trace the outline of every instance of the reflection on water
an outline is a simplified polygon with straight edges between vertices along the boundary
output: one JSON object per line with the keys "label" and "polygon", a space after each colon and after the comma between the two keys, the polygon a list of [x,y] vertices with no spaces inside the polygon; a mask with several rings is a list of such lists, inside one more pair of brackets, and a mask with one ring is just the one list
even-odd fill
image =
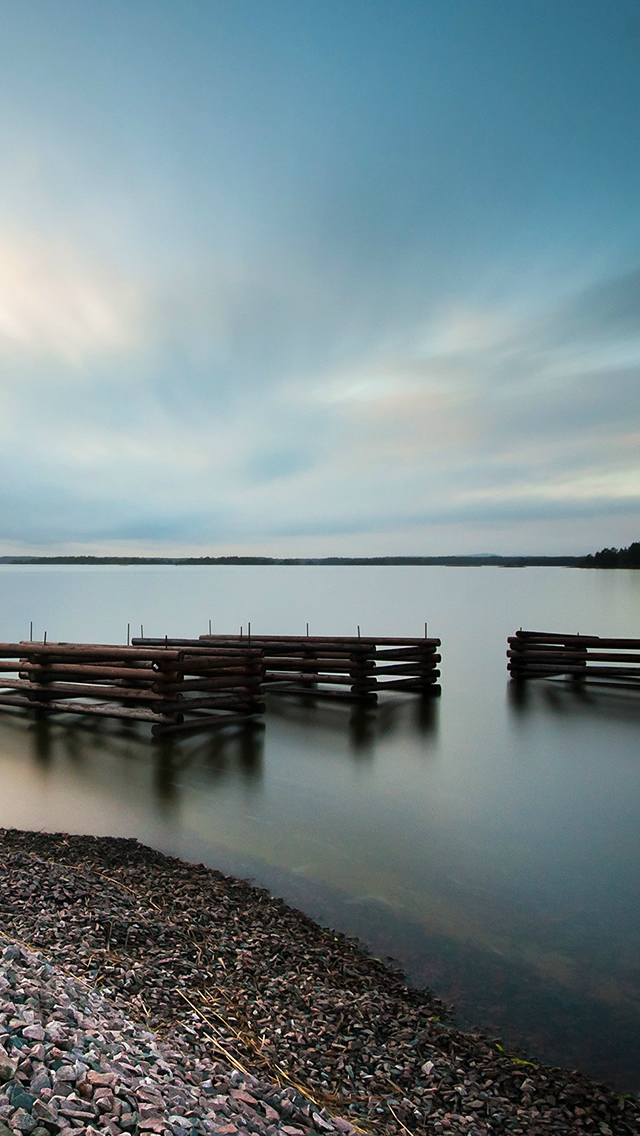
{"label": "reflection on water", "polygon": [[[111,723],[106,720],[56,717],[40,711],[26,718],[19,714],[12,716],[15,730],[29,738],[34,767],[53,771],[56,761],[64,761],[68,766],[87,771],[97,753],[107,754],[110,760],[144,762],[154,774],[149,784],[158,807],[163,811],[170,809],[179,800],[182,780],[189,769],[199,763],[211,785],[229,778],[237,778],[248,786],[261,781],[263,774],[264,729],[262,723],[248,722],[244,727],[201,734],[189,744],[171,737],[150,740],[141,729],[131,722]],[[10,737],[6,719],[2,722],[5,743]]]}
{"label": "reflection on water", "polygon": [[385,695],[375,707],[269,694],[265,725],[150,741],[145,726],[95,719],[0,715],[0,825],[133,836],[166,852],[251,878],[320,919],[362,938],[378,956],[396,958],[415,982],[431,984],[467,1025],[479,1024],[551,1062],[578,1066],[627,1090],[640,1087],[640,843],[637,836],[640,807],[640,694],[549,681],[516,686],[506,680],[505,637],[523,623],[544,628],[567,625],[597,634],[627,634],[640,615],[640,574],[583,573],[564,570],[285,568],[255,569],[12,570],[1,577],[0,622],[4,639],[21,637],[20,623],[39,618],[54,638],[114,641],[110,629],[143,621],[149,632],[196,635],[211,615],[220,630],[251,621],[254,627],[291,633],[312,620],[317,633],[347,633],[358,623],[378,633],[406,635],[419,630],[426,616],[443,643],[441,700]]}
{"label": "reflection on water", "polygon": [[591,715],[602,721],[627,721],[640,726],[640,688],[629,688],[573,682],[559,679],[509,682],[507,686],[507,703],[515,722],[520,717],[535,720],[536,714],[547,713],[587,717]]}

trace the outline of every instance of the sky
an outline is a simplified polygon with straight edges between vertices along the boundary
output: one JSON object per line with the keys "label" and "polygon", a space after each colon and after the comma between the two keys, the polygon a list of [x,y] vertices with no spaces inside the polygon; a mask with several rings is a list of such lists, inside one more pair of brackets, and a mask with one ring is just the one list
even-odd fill
{"label": "sky", "polygon": [[576,554],[640,539],[640,0],[207,0],[0,0],[0,554],[95,554],[440,555],[459,553]]}

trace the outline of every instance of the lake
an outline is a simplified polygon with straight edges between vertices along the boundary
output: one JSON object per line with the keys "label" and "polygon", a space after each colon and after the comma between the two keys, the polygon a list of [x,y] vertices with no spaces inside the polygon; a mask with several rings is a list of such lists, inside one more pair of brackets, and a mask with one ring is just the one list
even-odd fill
{"label": "lake", "polygon": [[195,636],[208,630],[234,632],[250,621],[254,633],[340,634],[421,635],[425,629],[442,639],[442,697],[425,703],[411,696],[385,695],[375,709],[271,697],[263,727],[151,743],[145,728],[77,718],[38,722],[4,712],[0,717],[0,826],[135,837],[163,851],[252,879],[323,922],[360,937],[379,957],[392,957],[415,983],[429,985],[456,1009],[456,1020],[466,1027],[476,1025],[550,1063],[576,1067],[625,1091],[640,1091],[640,693],[591,690],[579,693],[558,682],[531,683],[519,698],[508,685],[505,638],[519,628],[640,637],[640,572],[547,568],[347,567],[331,566],[92,567],[2,566],[0,570],[0,640],[28,639],[31,620],[36,639],[126,642],[127,623],[148,635]]}

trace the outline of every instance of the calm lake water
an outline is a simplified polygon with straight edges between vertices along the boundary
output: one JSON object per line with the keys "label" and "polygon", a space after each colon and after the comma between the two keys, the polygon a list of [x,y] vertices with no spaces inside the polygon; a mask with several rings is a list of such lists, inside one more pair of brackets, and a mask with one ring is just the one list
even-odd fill
{"label": "calm lake water", "polygon": [[144,728],[78,720],[41,724],[8,713],[0,716],[0,826],[133,836],[166,852],[251,878],[320,920],[360,937],[380,957],[392,956],[416,984],[427,984],[455,1006],[458,1023],[480,1026],[550,1063],[577,1067],[626,1091],[640,1091],[640,696],[630,692],[577,694],[557,681],[530,685],[523,701],[514,699],[506,677],[505,638],[519,627],[640,637],[640,573],[551,569],[400,567],[0,567],[0,639],[27,639],[32,619],[35,639],[125,642],[127,622],[151,635],[195,636],[212,628],[231,633],[250,620],[254,633],[322,633],[420,635],[428,619],[429,634],[442,638],[442,697],[425,705],[410,696],[387,695],[374,710],[272,698],[263,728],[151,744]]}

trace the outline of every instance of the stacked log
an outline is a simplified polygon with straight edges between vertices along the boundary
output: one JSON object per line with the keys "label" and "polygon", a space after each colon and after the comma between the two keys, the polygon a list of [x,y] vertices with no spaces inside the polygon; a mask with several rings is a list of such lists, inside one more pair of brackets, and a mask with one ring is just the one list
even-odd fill
{"label": "stacked log", "polygon": [[[168,646],[191,650],[198,644],[203,648],[218,651],[241,649],[243,644],[261,652],[265,689],[274,694],[312,694],[316,697],[330,697],[375,704],[381,691],[412,692],[422,694],[439,694],[440,640],[427,638],[252,636],[203,635],[197,640],[168,639]],[[154,646],[161,644],[162,640],[149,638],[133,642]]]}
{"label": "stacked log", "polygon": [[508,669],[513,680],[558,677],[569,679],[574,682],[607,685],[620,685],[640,688],[640,639],[620,638],[608,638],[584,635],[572,635],[521,630],[508,639]]}
{"label": "stacked log", "polygon": [[164,639],[159,646],[134,645],[124,646],[34,642],[0,643],[0,707],[20,707],[47,712],[72,713],[148,722],[155,736],[196,726],[210,728],[237,722],[265,711],[260,695],[263,672],[260,652],[246,647],[213,652],[196,648],[192,651],[171,647]]}

